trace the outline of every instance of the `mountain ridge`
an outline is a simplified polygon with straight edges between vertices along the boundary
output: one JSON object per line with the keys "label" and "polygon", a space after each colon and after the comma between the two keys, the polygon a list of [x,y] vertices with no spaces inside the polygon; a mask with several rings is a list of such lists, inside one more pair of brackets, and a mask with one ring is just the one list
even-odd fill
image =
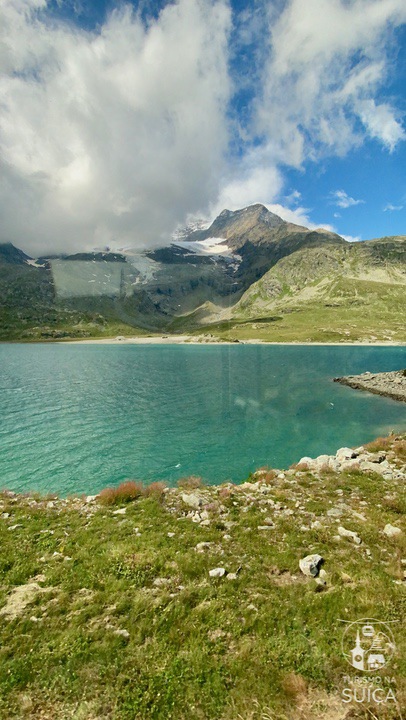
{"label": "mountain ridge", "polygon": [[[255,318],[284,317],[300,312],[310,311],[311,304],[334,308],[356,307],[362,295],[366,307],[374,303],[373,298],[383,292],[392,293],[396,307],[406,283],[406,236],[389,236],[351,244],[337,234],[322,228],[310,229],[287,222],[259,203],[236,211],[223,210],[207,228],[193,223],[169,245],[151,250],[105,251],[84,252],[33,259],[10,243],[0,244],[0,339],[51,337],[53,332],[76,336],[105,332],[120,325],[122,333],[141,328],[148,332],[197,330],[205,326],[228,323],[255,324]],[[346,284],[347,290],[337,289],[340,283]]]}

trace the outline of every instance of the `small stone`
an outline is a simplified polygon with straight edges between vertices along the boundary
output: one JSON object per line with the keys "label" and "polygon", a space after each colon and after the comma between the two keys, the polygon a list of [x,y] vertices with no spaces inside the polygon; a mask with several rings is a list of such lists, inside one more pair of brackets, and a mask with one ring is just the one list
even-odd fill
{"label": "small stone", "polygon": [[170,539],[171,538],[175,536],[175,533],[173,532],[169,532],[168,531],[167,535]]}
{"label": "small stone", "polygon": [[115,629],[113,632],[115,635],[124,637],[125,639],[129,639],[130,635],[128,631],[125,629]]}
{"label": "small stone", "polygon": [[323,561],[323,559],[320,555],[316,554],[312,554],[303,558],[299,561],[299,566],[303,574],[310,577],[317,577],[319,573],[320,566]]}
{"label": "small stone", "polygon": [[159,577],[154,579],[153,584],[156,587],[162,587],[167,585],[170,584],[171,580],[168,578]]}
{"label": "small stone", "polygon": [[364,515],[353,510],[352,509],[352,513],[353,517],[354,517],[363,522],[366,522],[367,520],[367,519]]}
{"label": "small stone", "polygon": [[228,581],[229,580],[236,580],[238,576],[237,577],[237,573],[228,573],[226,577]]}
{"label": "small stone", "polygon": [[125,515],[126,513],[126,508],[120,508],[116,510],[111,514],[116,515]]}
{"label": "small stone", "polygon": [[3,512],[1,515],[2,520],[3,519],[6,519],[10,517],[10,513],[6,512]]}
{"label": "small stone", "polygon": [[213,578],[218,578],[223,577],[226,573],[226,572],[225,568],[219,567],[218,567],[209,571],[209,576]]}
{"label": "small stone", "polygon": [[273,528],[273,526],[267,525],[261,525],[256,528],[260,531],[265,531],[272,530]]}
{"label": "small stone", "polygon": [[342,572],[341,575],[341,579],[345,584],[349,584],[353,582],[351,576],[344,572]]}
{"label": "small stone", "polygon": [[312,522],[310,527],[312,528],[310,529],[317,530],[322,529],[323,527],[322,523],[318,520]]}
{"label": "small stone", "polygon": [[95,495],[88,495],[85,500],[85,501],[87,504],[92,502],[99,496]]}
{"label": "small stone", "polygon": [[327,511],[327,516],[330,517],[340,518],[344,513],[343,514],[343,510],[337,507],[333,507]]}
{"label": "small stone", "polygon": [[22,527],[22,524],[14,524],[16,525],[9,526],[8,529],[10,531],[14,531],[14,530],[19,528]]}
{"label": "small stone", "polygon": [[195,546],[195,550],[200,553],[204,552],[210,548],[213,544],[212,542],[206,541],[204,542],[200,542]]}
{"label": "small stone", "polygon": [[355,532],[348,530],[341,526],[339,527],[338,528],[338,534],[342,537],[348,538],[348,539],[352,540],[355,544],[360,545],[362,542],[361,538]]}
{"label": "small stone", "polygon": [[390,538],[396,537],[402,534],[402,530],[399,528],[388,523],[384,528],[383,531],[386,536]]}

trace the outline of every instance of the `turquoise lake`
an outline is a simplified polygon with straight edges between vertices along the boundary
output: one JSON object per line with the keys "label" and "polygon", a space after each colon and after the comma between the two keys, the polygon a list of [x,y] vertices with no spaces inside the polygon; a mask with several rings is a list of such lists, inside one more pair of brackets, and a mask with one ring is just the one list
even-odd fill
{"label": "turquoise lake", "polygon": [[161,478],[173,485],[181,476],[198,475],[210,483],[245,480],[250,472],[263,465],[285,468],[302,457],[334,452],[342,445],[357,446],[391,430],[406,430],[406,404],[332,383],[332,377],[369,371],[387,371],[406,367],[406,347],[382,347],[229,345],[137,345],[1,344],[0,349],[0,486],[10,490],[93,494],[106,486],[130,478],[150,482]]}

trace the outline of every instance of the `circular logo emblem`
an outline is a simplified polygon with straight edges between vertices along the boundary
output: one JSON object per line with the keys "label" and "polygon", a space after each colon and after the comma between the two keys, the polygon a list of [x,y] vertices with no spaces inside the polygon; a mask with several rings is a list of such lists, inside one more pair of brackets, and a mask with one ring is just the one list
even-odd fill
{"label": "circular logo emblem", "polygon": [[388,625],[380,621],[368,618],[364,618],[355,621],[348,624],[344,631],[342,639],[342,652],[348,663],[357,670],[370,673],[378,671],[386,665],[392,657],[396,648],[392,632]]}

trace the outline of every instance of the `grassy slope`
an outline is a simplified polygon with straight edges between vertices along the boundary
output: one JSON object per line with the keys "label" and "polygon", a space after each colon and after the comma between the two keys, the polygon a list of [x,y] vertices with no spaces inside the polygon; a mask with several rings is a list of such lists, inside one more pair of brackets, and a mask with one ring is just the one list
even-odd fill
{"label": "grassy slope", "polygon": [[226,339],[244,339],[255,338],[271,341],[316,341],[321,342],[364,341],[373,340],[406,342],[406,332],[403,310],[406,306],[406,284],[402,261],[405,243],[400,240],[387,246],[382,242],[373,241],[370,245],[320,249],[314,248],[299,251],[283,259],[262,278],[249,289],[233,309],[231,317],[211,326],[211,331],[219,334]]}
{"label": "grassy slope", "polygon": [[[405,534],[391,540],[381,533],[387,522],[404,528],[405,499],[402,481],[386,480],[372,472],[321,473],[320,478],[297,468],[280,477],[265,473],[259,486],[205,488],[210,525],[205,528],[191,521],[179,490],[130,502],[124,515],[113,515],[114,508],[76,500],[52,501],[2,495],[2,511],[10,515],[0,520],[0,609],[15,587],[35,580],[43,590],[14,619],[0,618],[0,717],[34,720],[185,720],[190,718],[232,720],[292,720],[400,717],[394,705],[344,707],[340,699],[343,675],[354,674],[341,655],[342,620],[372,617],[393,621],[398,651],[388,674],[396,676],[398,703],[405,699],[406,639],[402,629],[405,606],[401,559],[406,557]],[[297,561],[310,552],[319,552],[324,558],[328,584],[323,588],[300,574]],[[406,462],[406,436],[374,448],[394,446],[393,462],[400,466]],[[338,523],[359,533],[363,542],[359,547],[346,540],[334,541]],[[230,572],[242,569],[235,580],[209,578],[208,570],[220,565]],[[326,517],[326,511],[341,500],[346,504],[341,520]],[[205,552],[197,553],[194,546],[203,541],[214,543]],[[272,515],[276,527],[270,530],[257,530]],[[269,501],[281,504],[277,512]]]}

